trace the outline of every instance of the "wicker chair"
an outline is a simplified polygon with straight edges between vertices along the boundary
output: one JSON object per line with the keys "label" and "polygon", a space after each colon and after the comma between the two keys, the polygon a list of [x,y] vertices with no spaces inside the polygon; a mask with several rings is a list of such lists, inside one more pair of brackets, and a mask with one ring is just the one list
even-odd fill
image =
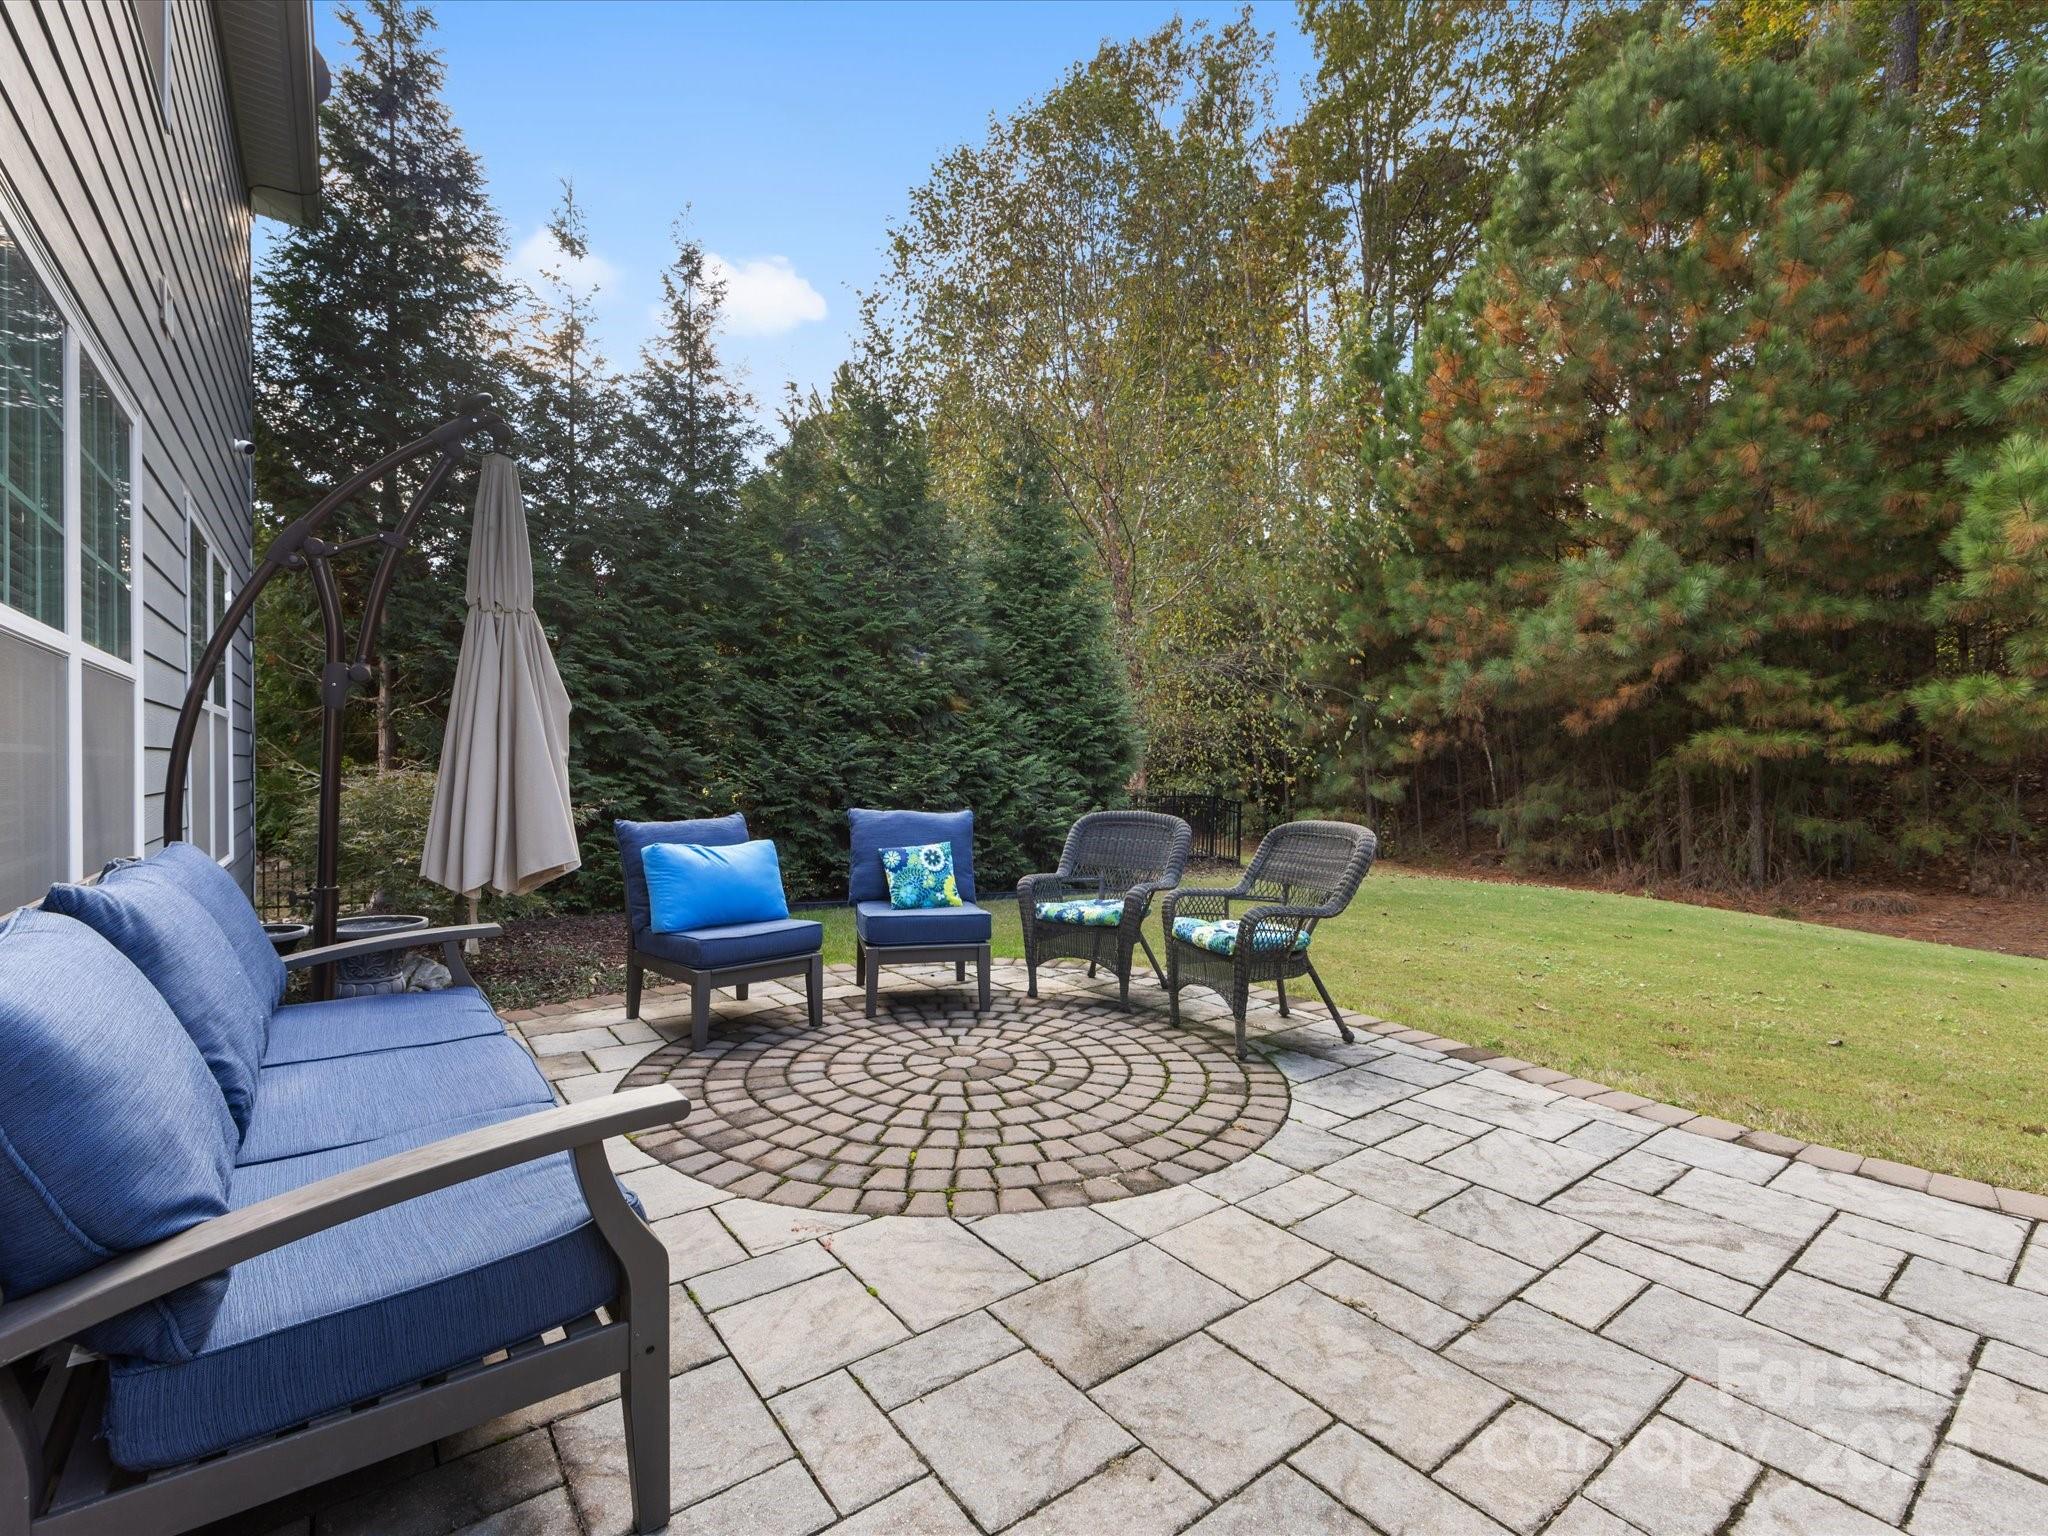
{"label": "wicker chair", "polygon": [[[1091,977],[1106,959],[1113,962],[1119,982],[1121,1006],[1128,1010],[1131,973],[1136,950],[1142,947],[1157,976],[1166,980],[1142,930],[1153,895],[1178,885],[1188,857],[1192,832],[1179,817],[1140,811],[1105,811],[1083,815],[1068,832],[1057,872],[1023,877],[1017,887],[1029,982],[1029,996],[1037,997],[1037,968],[1042,961],[1061,956],[1087,958]],[[1039,915],[1040,903],[1070,906],[1074,915],[1069,921]],[[1111,903],[1121,903],[1112,915]]]}
{"label": "wicker chair", "polygon": [[[1165,980],[1172,1023],[1180,1023],[1178,993],[1186,985],[1206,986],[1229,999],[1235,1020],[1238,1057],[1246,1058],[1246,1016],[1251,985],[1269,981],[1277,984],[1281,1016],[1289,1015],[1286,981],[1307,975],[1348,1043],[1354,1038],[1309,958],[1309,939],[1319,920],[1341,914],[1368,872],[1376,852],[1376,836],[1368,829],[1341,822],[1301,821],[1276,828],[1265,836],[1238,885],[1225,890],[1177,890],[1166,895],[1162,912],[1169,966]],[[1179,918],[1207,924],[1235,923],[1226,954],[1175,933]],[[1252,902],[1247,909],[1232,915],[1232,902]]]}

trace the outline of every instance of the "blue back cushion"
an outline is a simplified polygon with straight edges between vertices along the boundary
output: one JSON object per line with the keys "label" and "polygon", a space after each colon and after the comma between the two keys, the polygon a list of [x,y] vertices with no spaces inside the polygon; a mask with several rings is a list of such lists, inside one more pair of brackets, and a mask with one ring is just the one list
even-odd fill
{"label": "blue back cushion", "polygon": [[661,822],[615,821],[615,830],[619,846],[628,913],[635,934],[651,929],[651,912],[644,872],[644,850],[655,843],[686,843],[707,846],[729,846],[749,841],[744,815],[735,813],[723,817]]}
{"label": "blue back cushion", "polygon": [[976,902],[972,863],[973,814],[971,810],[943,813],[855,808],[849,811],[851,852],[849,902],[887,901],[891,894],[881,858],[883,849],[944,842],[951,844],[956,889],[962,903]]}
{"label": "blue back cushion", "polygon": [[[103,1263],[112,1256],[159,1241],[226,1211],[235,1132],[218,1089],[188,1034],[140,971],[89,926],[54,912],[24,910],[0,921],[0,1289],[10,1299],[37,1291]],[[95,1327],[84,1337],[103,1352],[160,1361],[189,1360],[202,1347],[226,1289],[226,1276],[210,1277]]]}
{"label": "blue back cushion", "polygon": [[770,840],[755,840],[733,845],[654,843],[643,849],[643,866],[650,902],[652,931],[666,933],[786,919],[789,915],[775,844]]}
{"label": "blue back cushion", "polygon": [[287,982],[284,965],[249,900],[235,880],[213,857],[188,842],[171,843],[144,862],[145,866],[171,879],[204,909],[234,953],[256,998],[273,1010],[282,1000]]}
{"label": "blue back cushion", "polygon": [[255,997],[230,945],[199,904],[175,881],[149,862],[112,866],[97,885],[56,885],[45,895],[44,908],[84,921],[123,954],[147,978],[191,1038],[217,1083],[238,1135],[248,1126],[272,1005]]}

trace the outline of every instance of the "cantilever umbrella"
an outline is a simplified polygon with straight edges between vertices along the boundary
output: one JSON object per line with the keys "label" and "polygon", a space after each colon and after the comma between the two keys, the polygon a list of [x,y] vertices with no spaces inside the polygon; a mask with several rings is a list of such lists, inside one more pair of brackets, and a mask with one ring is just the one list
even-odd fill
{"label": "cantilever umbrella", "polygon": [[527,892],[581,865],[570,800],[568,758],[570,702],[534,608],[532,563],[516,468],[505,456],[484,457],[474,518],[467,582],[468,613],[446,726],[421,872],[425,878],[473,899],[486,885],[506,895]]}

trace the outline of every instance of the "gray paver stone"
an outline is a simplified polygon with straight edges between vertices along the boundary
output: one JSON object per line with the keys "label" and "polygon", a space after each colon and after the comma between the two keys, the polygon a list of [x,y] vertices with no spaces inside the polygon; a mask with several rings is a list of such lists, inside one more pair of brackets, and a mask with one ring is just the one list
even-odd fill
{"label": "gray paver stone", "polygon": [[1480,1318],[1536,1277],[1535,1269],[1362,1197],[1353,1197],[1297,1224],[1293,1233],[1466,1317]]}
{"label": "gray paver stone", "polygon": [[887,1217],[844,1232],[833,1240],[833,1253],[865,1283],[874,1287],[883,1302],[918,1333],[1030,1286],[1029,1276],[954,1220],[916,1217]]}
{"label": "gray paver stone", "polygon": [[924,1476],[924,1466],[885,1415],[850,1376],[840,1370],[772,1399],[769,1405],[827,1497],[841,1513],[851,1513]]}
{"label": "gray paver stone", "polygon": [[1597,1476],[1587,1491],[1587,1497],[1652,1536],[1714,1536],[1745,1496],[1761,1469],[1755,1461],[1670,1419],[1659,1417],[1646,1424]]}
{"label": "gray paver stone", "polygon": [[1149,1450],[1140,1448],[1110,1465],[1005,1533],[1015,1536],[1172,1536],[1208,1507],[1209,1500]]}
{"label": "gray paver stone", "polygon": [[1514,1403],[1435,1472],[1437,1480],[1508,1527],[1523,1533],[1534,1532],[1571,1498],[1609,1453],[1600,1441],[1524,1403]]}
{"label": "gray paver stone", "polygon": [[1906,1529],[1915,1536],[2037,1536],[2048,1527],[2048,1484],[1982,1459],[1959,1446],[1945,1446],[1936,1457]]}
{"label": "gray paver stone", "polygon": [[1073,1381],[1087,1388],[1233,1310],[1240,1302],[1236,1295],[1147,1243],[1109,1256],[994,1305],[990,1311]]}
{"label": "gray paver stone", "polygon": [[1445,1356],[1609,1444],[1619,1444],[1648,1416],[1678,1379],[1676,1371],[1523,1302],[1514,1300],[1446,1348]]}
{"label": "gray paver stone", "polygon": [[836,1513],[801,1466],[792,1460],[753,1477],[677,1514],[668,1528],[669,1536],[810,1536],[833,1522]]}
{"label": "gray paver stone", "polygon": [[1018,1338],[986,1314],[977,1311],[854,1363],[849,1370],[882,1408],[889,1411],[1026,1347]]}
{"label": "gray paver stone", "polygon": [[1334,1426],[1293,1457],[1291,1464],[1388,1536],[1501,1536],[1503,1527],[1471,1505],[1345,1425]]}
{"label": "gray paver stone", "polygon": [[762,1394],[770,1396],[909,1338],[909,1331],[852,1276],[836,1268],[832,1272],[715,1312],[710,1317],[732,1354]]}
{"label": "gray paver stone", "polygon": [[1277,1536],[1281,1533],[1313,1533],[1317,1536],[1374,1536],[1368,1527],[1330,1496],[1285,1465],[1274,1470],[1191,1526],[1185,1536]]}
{"label": "gray paver stone", "polygon": [[1153,1238],[1153,1244],[1246,1299],[1254,1299],[1301,1277],[1328,1261],[1327,1252],[1237,1207],[1227,1207]]}

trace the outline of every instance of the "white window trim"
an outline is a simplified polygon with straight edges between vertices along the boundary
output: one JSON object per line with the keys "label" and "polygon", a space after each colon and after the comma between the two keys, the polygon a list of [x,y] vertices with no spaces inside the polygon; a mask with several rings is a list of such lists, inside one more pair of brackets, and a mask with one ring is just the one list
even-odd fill
{"label": "white window trim", "polygon": [[[184,558],[187,577],[184,610],[186,692],[195,678],[196,650],[210,639],[219,620],[215,617],[232,597],[234,590],[216,591],[216,572],[220,587],[227,588],[234,575],[225,558],[217,530],[208,525],[196,501],[188,492],[184,498],[186,517]],[[209,826],[226,851],[215,856],[224,867],[232,867],[237,850],[235,833],[234,714],[235,689],[234,649],[231,644],[220,665],[223,701],[215,704],[210,689],[203,693],[196,729],[208,731],[209,794],[215,797],[207,811]],[[213,826],[219,800],[214,780],[223,769],[212,753],[211,723],[218,718],[226,723],[228,791],[228,812],[226,829]],[[208,624],[206,634],[194,637],[191,632],[191,600],[194,580],[200,582],[201,610]],[[187,765],[185,832],[189,840],[197,820],[189,754]],[[193,572],[194,529],[204,536],[208,549],[207,570]]]}
{"label": "white window trim", "polygon": [[[66,684],[67,863],[72,880],[97,873],[84,867],[84,800],[85,772],[82,694],[84,666],[88,663],[129,682],[131,699],[131,823],[128,855],[139,856],[145,847],[144,712],[142,664],[145,565],[142,555],[142,413],[98,346],[87,338],[75,304],[16,202],[0,194],[0,219],[63,320],[65,333],[62,367],[64,470],[63,508],[65,623],[59,630],[0,601],[0,629],[58,654],[64,660]],[[82,548],[81,358],[86,358],[129,421],[129,658],[120,658],[88,643],[83,637]]]}

